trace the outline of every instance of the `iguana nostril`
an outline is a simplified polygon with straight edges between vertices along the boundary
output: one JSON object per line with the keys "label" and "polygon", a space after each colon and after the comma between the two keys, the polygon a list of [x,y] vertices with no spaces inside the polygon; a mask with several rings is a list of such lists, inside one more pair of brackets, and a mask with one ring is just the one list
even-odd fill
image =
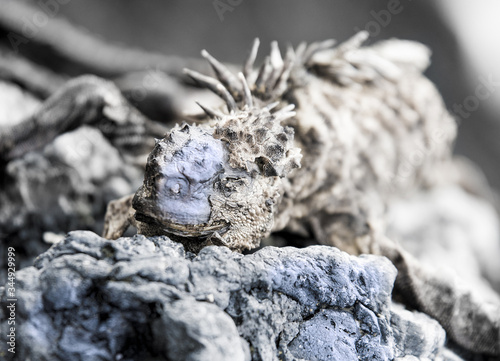
{"label": "iguana nostril", "polygon": [[178,194],[180,192],[180,188],[181,188],[179,184],[178,183],[176,184],[170,188],[170,191],[175,194]]}
{"label": "iguana nostril", "polygon": [[167,179],[167,180],[164,186],[167,191],[167,193],[169,193],[174,196],[184,196],[188,194],[189,192],[189,185],[187,181],[180,178],[170,178],[172,179]]}

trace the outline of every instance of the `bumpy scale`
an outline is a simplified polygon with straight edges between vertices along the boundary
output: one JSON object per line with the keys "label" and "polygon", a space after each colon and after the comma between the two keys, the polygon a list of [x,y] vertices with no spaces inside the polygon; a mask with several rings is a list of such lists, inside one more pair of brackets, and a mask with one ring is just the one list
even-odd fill
{"label": "bumpy scale", "polygon": [[369,34],[362,32],[337,47],[332,40],[288,48],[283,60],[276,42],[271,43],[271,52],[259,69],[253,67],[259,43],[255,41],[242,73],[234,74],[205,51],[201,53],[213,67],[216,79],[189,70],[185,72],[198,83],[218,94],[225,104],[200,105],[208,119],[200,125],[178,125],[156,144],[148,159],[143,186],[134,195],[109,203],[104,236],[111,239],[121,236],[130,222],[144,235],[165,234],[185,244],[188,249],[196,251],[209,244],[225,245],[236,251],[257,247],[261,239],[275,231],[284,229],[314,237],[319,241],[353,253],[375,253],[373,238],[384,232],[384,207],[389,197],[444,181],[437,177],[445,172],[435,170],[451,165],[451,147],[456,131],[455,122],[446,109],[439,94],[431,82],[421,74],[429,62],[429,51],[423,45],[409,41],[389,40],[367,47],[360,47]]}

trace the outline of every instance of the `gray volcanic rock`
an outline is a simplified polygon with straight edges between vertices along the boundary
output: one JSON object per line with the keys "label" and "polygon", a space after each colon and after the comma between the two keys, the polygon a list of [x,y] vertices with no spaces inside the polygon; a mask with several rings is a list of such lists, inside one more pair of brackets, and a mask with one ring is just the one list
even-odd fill
{"label": "gray volcanic rock", "polygon": [[[401,357],[406,356],[418,356],[430,359],[434,359],[439,352],[445,340],[445,332],[438,322],[423,313],[406,311],[401,305],[394,304],[392,309],[391,324],[393,327],[393,334],[396,346],[396,355]],[[426,338],[421,336],[426,334]]]}
{"label": "gray volcanic rock", "polygon": [[[206,247],[197,255],[185,252],[182,246],[165,237],[146,237],[139,235],[110,242],[88,231],[75,231],[36,259],[35,265],[17,272],[16,288],[16,355],[18,359],[47,360],[326,360],[388,360],[406,355],[431,359],[443,350],[444,333],[436,322],[423,315],[418,316],[391,305],[391,294],[396,270],[386,258],[375,256],[353,257],[333,247],[315,246],[302,249],[268,247],[249,255],[234,253],[223,247]],[[3,343],[7,334],[6,305],[2,305],[0,337]],[[5,289],[0,289],[1,300],[7,299]],[[427,335],[428,325],[432,326],[433,333]]]}
{"label": "gray volcanic rock", "polygon": [[[63,234],[72,229],[88,229],[100,233],[107,203],[111,200],[132,192],[138,187],[142,179],[142,172],[141,168],[128,163],[103,135],[99,130],[86,125],[75,130],[61,135],[41,150],[30,152],[8,164],[6,170],[7,179],[0,189],[0,243],[5,247],[12,246],[16,248],[16,258],[19,268],[31,265],[34,257],[47,250],[50,246],[42,241],[47,239],[49,234]],[[0,261],[1,268],[5,270],[4,257]],[[0,281],[5,281],[1,273]]]}

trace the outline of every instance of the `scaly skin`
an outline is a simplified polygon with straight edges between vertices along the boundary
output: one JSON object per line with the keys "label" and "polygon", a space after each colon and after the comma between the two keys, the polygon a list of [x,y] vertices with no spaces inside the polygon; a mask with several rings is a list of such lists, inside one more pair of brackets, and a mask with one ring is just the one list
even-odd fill
{"label": "scaly skin", "polygon": [[258,247],[261,239],[278,230],[285,229],[312,236],[323,243],[337,246],[354,254],[362,252],[378,253],[373,247],[373,239],[377,233],[383,234],[383,215],[385,203],[391,196],[438,183],[436,168],[450,165],[450,148],[455,135],[455,124],[434,87],[421,73],[428,64],[428,50],[420,44],[393,40],[367,47],[359,47],[368,34],[362,32],[336,48],[331,41],[299,46],[295,51],[289,48],[283,61],[275,42],[269,55],[259,70],[252,69],[258,46],[257,40],[241,75],[236,76],[206,52],[202,52],[214,69],[218,80],[190,71],[185,72],[199,84],[212,90],[226,102],[225,106],[201,106],[207,115],[207,121],[200,125],[178,125],[157,143],[149,157],[143,185],[133,197],[131,213],[118,211],[120,202],[128,206],[130,198],[112,204],[107,216],[105,237],[118,238],[126,228],[125,214],[141,233],[148,235],[167,234],[195,251],[209,244],[225,245],[236,251]]}

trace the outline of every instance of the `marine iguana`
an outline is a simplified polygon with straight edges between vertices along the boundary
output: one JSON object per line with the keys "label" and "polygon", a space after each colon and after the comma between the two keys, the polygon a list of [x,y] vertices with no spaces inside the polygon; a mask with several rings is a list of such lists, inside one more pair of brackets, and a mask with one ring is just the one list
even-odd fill
{"label": "marine iguana", "polygon": [[179,124],[157,142],[148,159],[143,184],[136,193],[110,203],[106,214],[104,236],[118,239],[132,222],[139,232],[149,236],[164,234],[183,243],[187,250],[196,252],[208,245],[224,245],[236,251],[255,248],[271,232],[284,229],[310,237],[321,243],[337,247],[352,254],[371,253],[388,257],[398,269],[394,293],[407,307],[419,310],[438,320],[445,329],[449,338],[465,349],[495,355],[500,354],[500,302],[484,300],[447,273],[420,262],[397,242],[385,237],[384,214],[388,202],[409,192],[450,182],[467,183],[467,176],[451,156],[451,146],[456,133],[456,123],[446,109],[436,87],[421,74],[429,62],[429,50],[416,42],[389,40],[366,47],[360,47],[369,34],[363,31],[335,48],[332,40],[288,49],[283,60],[276,43],[272,43],[270,54],[258,70],[253,69],[259,43],[255,42],[241,74],[235,75],[205,51],[201,52],[215,70],[216,79],[191,71],[186,71],[196,82],[218,94],[225,104],[200,105],[208,119],[199,125]]}
{"label": "marine iguana", "polygon": [[299,45],[295,50],[289,47],[283,60],[276,41],[271,44],[271,52],[259,69],[253,69],[259,44],[256,40],[241,73],[236,76],[206,51],[201,52],[215,71],[215,79],[190,70],[185,72],[199,84],[218,94],[225,104],[200,105],[208,119],[199,125],[179,124],[158,141],[148,158],[143,184],[135,194],[110,203],[106,216],[104,236],[112,239],[121,236],[131,222],[139,232],[148,236],[165,234],[181,242],[190,250],[197,251],[209,244],[225,245],[236,251],[255,248],[271,232],[284,229],[313,237],[322,243],[337,246],[352,253],[377,253],[371,240],[377,232],[383,234],[383,216],[385,203],[391,196],[439,182],[440,168],[450,166],[451,147],[456,131],[455,121],[446,109],[436,88],[422,73],[429,63],[429,50],[419,43],[390,39],[365,48],[361,46],[369,34],[361,32],[335,48],[333,40]]}

